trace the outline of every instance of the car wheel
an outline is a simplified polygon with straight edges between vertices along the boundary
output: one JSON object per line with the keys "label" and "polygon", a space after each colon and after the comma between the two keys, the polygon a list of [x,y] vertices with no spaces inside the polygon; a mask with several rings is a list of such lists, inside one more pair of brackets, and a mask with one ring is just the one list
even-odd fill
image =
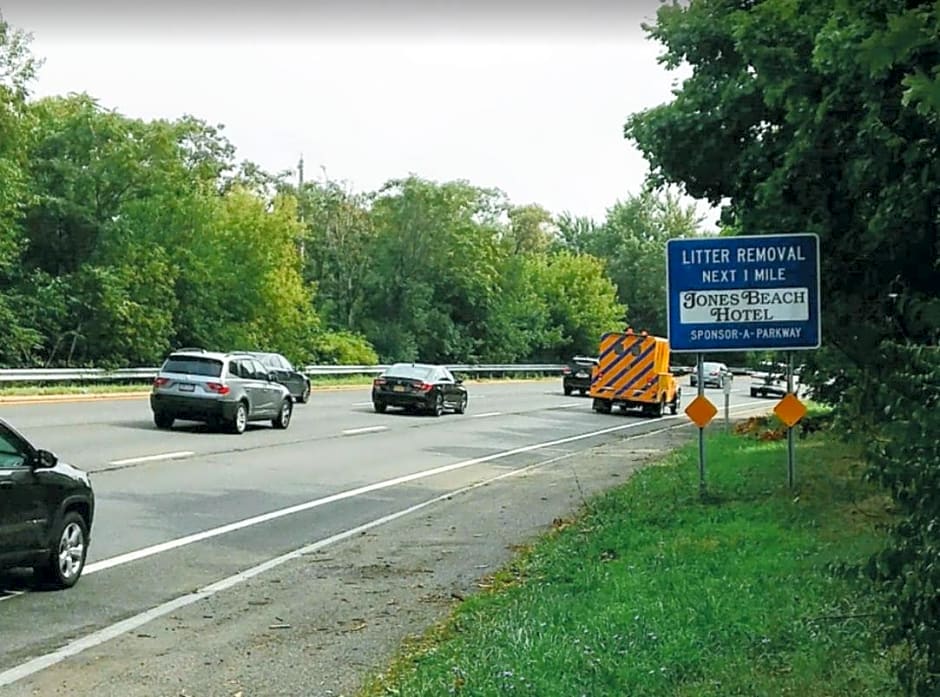
{"label": "car wheel", "polygon": [[438,393],[434,401],[432,409],[432,413],[435,417],[439,417],[443,415],[444,411],[444,399],[442,394]]}
{"label": "car wheel", "polygon": [[377,401],[373,402],[374,411],[378,413],[385,413],[388,405],[383,402]]}
{"label": "car wheel", "polygon": [[171,428],[176,418],[169,414],[158,412],[154,412],[153,417],[156,427],[162,429],[167,429]]}
{"label": "car wheel", "polygon": [[88,530],[85,520],[79,513],[72,511],[65,514],[51,541],[51,553],[45,564],[37,569],[44,582],[53,587],[60,589],[70,588],[77,583],[84,568],[87,551]]}
{"label": "car wheel", "polygon": [[466,411],[468,403],[468,395],[464,394],[462,397],[460,402],[455,411],[458,414],[464,414]]}
{"label": "car wheel", "polygon": [[568,386],[564,386],[563,390],[565,396],[570,396],[572,392],[572,388]]}
{"label": "car wheel", "polygon": [[311,385],[306,385],[306,386],[301,394],[298,398],[298,401],[303,404],[305,404],[308,402],[311,392]]}
{"label": "car wheel", "polygon": [[248,418],[248,408],[244,401],[238,403],[234,417],[229,424],[229,428],[232,433],[241,434],[246,430]]}
{"label": "car wheel", "polygon": [[277,417],[272,420],[273,427],[277,429],[287,429],[290,423],[292,414],[292,403],[290,399],[284,399]]}
{"label": "car wheel", "polygon": [[754,398],[758,397],[758,392],[757,390],[752,388],[751,390],[750,388],[750,395],[753,399]]}

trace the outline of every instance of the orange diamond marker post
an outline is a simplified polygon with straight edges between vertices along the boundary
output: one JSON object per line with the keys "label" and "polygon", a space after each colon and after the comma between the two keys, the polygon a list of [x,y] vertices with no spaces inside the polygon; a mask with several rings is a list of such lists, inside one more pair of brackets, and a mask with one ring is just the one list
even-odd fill
{"label": "orange diamond marker post", "polygon": [[688,417],[700,428],[704,428],[714,417],[718,411],[716,407],[703,395],[699,395],[689,403],[685,411]]}
{"label": "orange diamond marker post", "polygon": [[807,407],[792,393],[787,393],[777,404],[774,408],[774,412],[782,422],[790,428],[797,424],[807,413]]}

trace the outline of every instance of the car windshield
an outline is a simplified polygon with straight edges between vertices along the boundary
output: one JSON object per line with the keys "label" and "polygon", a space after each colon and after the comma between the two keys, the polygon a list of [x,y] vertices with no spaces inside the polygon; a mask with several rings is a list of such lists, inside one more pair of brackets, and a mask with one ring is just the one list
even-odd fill
{"label": "car windshield", "polygon": [[722,364],[718,363],[713,363],[705,362],[703,365],[704,370],[710,372],[717,372],[722,368]]}
{"label": "car windshield", "polygon": [[172,356],[167,359],[162,371],[182,374],[212,377],[217,377],[221,376],[222,368],[222,362],[218,360],[214,359],[191,356]]}
{"label": "car windshield", "polygon": [[390,367],[385,373],[385,377],[413,379],[425,380],[431,377],[435,369],[430,366],[418,366],[407,364],[398,364]]}

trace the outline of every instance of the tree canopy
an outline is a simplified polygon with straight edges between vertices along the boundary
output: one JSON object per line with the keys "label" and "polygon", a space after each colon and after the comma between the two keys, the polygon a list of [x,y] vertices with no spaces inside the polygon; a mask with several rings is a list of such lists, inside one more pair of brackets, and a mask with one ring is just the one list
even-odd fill
{"label": "tree canopy", "polygon": [[821,394],[838,406],[846,436],[860,438],[868,449],[871,475],[888,487],[904,516],[891,549],[874,559],[868,573],[887,599],[885,638],[904,648],[898,674],[909,693],[925,695],[940,691],[940,566],[936,564],[940,541],[940,454],[937,441],[940,374],[937,345],[940,334],[940,156],[940,4],[932,2],[821,0],[694,0],[663,5],[648,33],[666,48],[661,60],[671,68],[686,64],[692,71],[670,102],[630,117],[624,133],[640,147],[651,165],[653,184],[677,184],[691,195],[722,204],[725,234],[818,233],[821,247],[824,347],[806,361],[818,370],[817,385],[831,376],[836,382]]}

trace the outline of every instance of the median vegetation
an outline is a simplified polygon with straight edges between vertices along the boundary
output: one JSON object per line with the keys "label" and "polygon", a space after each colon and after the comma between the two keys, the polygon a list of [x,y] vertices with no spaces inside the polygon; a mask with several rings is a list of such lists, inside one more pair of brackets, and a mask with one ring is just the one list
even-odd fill
{"label": "median vegetation", "polygon": [[409,645],[388,671],[372,680],[363,696],[437,697],[441,695],[633,696],[822,695],[886,697],[899,693],[886,657],[879,649],[873,597],[845,569],[862,563],[886,542],[879,525],[890,521],[887,497],[858,477],[862,464],[859,451],[839,443],[828,431],[800,440],[797,490],[786,488],[786,449],[775,426],[754,421],[746,433],[709,436],[708,500],[698,498],[697,447],[686,447],[634,475],[626,485],[590,501],[576,518],[556,523],[554,530],[481,585],[483,591],[460,604],[449,621]]}

